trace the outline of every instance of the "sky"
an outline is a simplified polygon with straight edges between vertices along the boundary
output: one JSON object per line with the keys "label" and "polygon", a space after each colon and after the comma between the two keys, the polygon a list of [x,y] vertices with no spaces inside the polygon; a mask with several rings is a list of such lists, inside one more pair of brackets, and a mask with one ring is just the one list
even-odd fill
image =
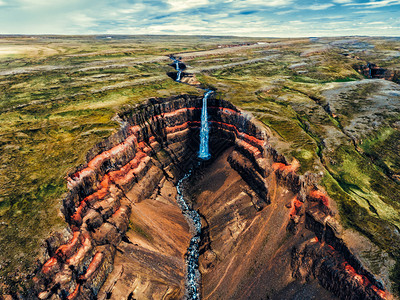
{"label": "sky", "polygon": [[400,36],[400,0],[330,0],[326,1],[298,0],[158,0],[0,0],[0,34],[144,34],[221,35],[229,35],[253,37],[296,37],[361,35]]}

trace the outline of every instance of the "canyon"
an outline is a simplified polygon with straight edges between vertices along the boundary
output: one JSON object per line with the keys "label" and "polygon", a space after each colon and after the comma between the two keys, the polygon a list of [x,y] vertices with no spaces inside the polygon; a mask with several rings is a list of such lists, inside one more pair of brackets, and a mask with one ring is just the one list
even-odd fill
{"label": "canyon", "polygon": [[[318,177],[313,174],[297,175],[298,162],[289,162],[267,143],[271,133],[248,114],[226,101],[210,95],[208,103],[211,160],[201,163],[184,187],[192,199],[191,205],[199,211],[203,229],[200,248],[200,270],[202,274],[202,298],[244,299],[265,298],[277,299],[278,295],[314,293],[323,299],[334,299],[333,295],[345,299],[383,299],[387,297],[383,283],[368,271],[348,247],[341,236],[340,227],[335,221],[328,196],[318,185]],[[177,205],[175,185],[182,176],[197,163],[202,100],[199,96],[180,95],[169,99],[156,98],[118,114],[121,130],[96,146],[87,155],[87,163],[68,176],[69,195],[64,199],[63,210],[71,229],[71,239],[65,244],[53,242],[48,248],[48,259],[34,279],[38,297],[44,299],[176,299],[184,297],[185,267],[185,255],[191,231]]]}
{"label": "canyon", "polygon": [[[377,65],[396,71],[394,52],[379,49],[364,51],[350,40],[322,39],[273,40],[264,42],[232,43],[200,37],[200,45],[185,37],[161,42],[159,37],[149,42],[146,38],[138,37],[107,44],[90,40],[85,51],[74,48],[77,42],[86,47],[78,38],[61,45],[69,51],[47,59],[48,66],[41,67],[42,58],[14,60],[0,71],[3,109],[0,180],[3,189],[0,199],[1,256],[0,261],[0,299],[222,299],[395,299],[398,288],[398,182],[399,89],[395,77],[382,77]],[[380,40],[356,38],[378,46]],[[139,52],[127,49],[137,42]],[[201,138],[208,131],[209,142]],[[388,50],[394,42],[386,41]]]}

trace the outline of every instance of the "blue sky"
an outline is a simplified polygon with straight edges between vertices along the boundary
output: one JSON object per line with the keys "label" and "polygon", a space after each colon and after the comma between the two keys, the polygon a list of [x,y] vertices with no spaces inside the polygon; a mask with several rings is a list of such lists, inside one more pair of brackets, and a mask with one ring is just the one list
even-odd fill
{"label": "blue sky", "polygon": [[0,34],[170,34],[227,35],[273,37],[328,36],[355,35],[373,35],[400,36],[400,0],[332,0],[326,1],[294,0],[140,0],[0,0]]}

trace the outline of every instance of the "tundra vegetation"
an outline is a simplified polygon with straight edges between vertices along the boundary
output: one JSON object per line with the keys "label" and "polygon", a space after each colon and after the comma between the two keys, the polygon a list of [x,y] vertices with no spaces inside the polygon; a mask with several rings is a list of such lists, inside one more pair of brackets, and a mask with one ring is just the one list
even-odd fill
{"label": "tundra vegetation", "polygon": [[[290,160],[295,159],[300,162],[300,173],[312,172],[318,174],[325,189],[338,206],[343,226],[359,231],[398,262],[393,266],[392,279],[395,284],[400,282],[400,203],[400,88],[397,83],[400,66],[400,39],[359,37],[355,38],[283,39],[192,36],[73,36],[69,37],[49,36],[1,36],[0,41],[0,186],[0,282],[16,289],[29,288],[29,274],[35,270],[42,243],[50,234],[67,227],[60,211],[61,201],[67,190],[65,175],[84,162],[87,151],[97,143],[117,130],[120,125],[114,117],[117,112],[152,97],[166,97],[179,94],[201,95],[201,91],[192,86],[175,82],[166,75],[171,71],[169,55],[181,56],[187,67],[186,73],[193,73],[202,86],[215,89],[218,96],[249,112],[273,130],[274,138],[269,142]],[[394,73],[392,81],[370,79],[356,71],[357,67],[371,62]],[[382,263],[377,253],[365,253],[365,257],[377,264]],[[131,225],[131,229],[147,236],[142,228]]]}

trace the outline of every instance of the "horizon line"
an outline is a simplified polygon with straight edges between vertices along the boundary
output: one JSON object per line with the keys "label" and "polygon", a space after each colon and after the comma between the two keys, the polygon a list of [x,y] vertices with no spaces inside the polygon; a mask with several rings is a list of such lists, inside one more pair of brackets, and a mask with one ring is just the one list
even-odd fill
{"label": "horizon line", "polygon": [[126,36],[130,37],[147,36],[163,36],[197,37],[206,37],[229,38],[240,38],[255,39],[259,38],[272,39],[290,39],[313,38],[331,38],[340,37],[344,38],[349,37],[376,37],[387,38],[396,37],[400,38],[400,35],[335,35],[321,35],[299,36],[290,36],[286,37],[274,36],[252,36],[230,35],[218,35],[196,34],[167,34],[169,33],[161,34],[136,34],[108,33],[88,34],[73,34],[51,33],[14,33],[6,34],[0,33],[0,37],[112,37],[117,37]]}

